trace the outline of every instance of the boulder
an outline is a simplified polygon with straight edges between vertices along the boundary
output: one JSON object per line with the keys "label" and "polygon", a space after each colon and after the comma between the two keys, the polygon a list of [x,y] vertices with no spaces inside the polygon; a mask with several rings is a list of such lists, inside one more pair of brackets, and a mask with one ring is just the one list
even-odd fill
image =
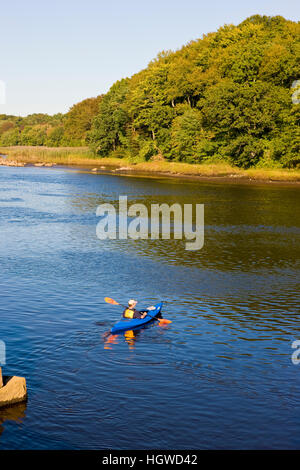
{"label": "boulder", "polygon": [[11,377],[7,377],[3,376],[3,385],[0,389],[0,408],[4,406],[10,405],[12,404],[21,402],[26,400],[27,396],[27,391],[26,382],[25,378],[15,376]]}

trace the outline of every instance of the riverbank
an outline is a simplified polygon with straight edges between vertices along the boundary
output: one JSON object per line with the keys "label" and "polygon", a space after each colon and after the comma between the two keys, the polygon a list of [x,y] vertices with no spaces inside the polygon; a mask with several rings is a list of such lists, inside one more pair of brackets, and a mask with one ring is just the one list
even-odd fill
{"label": "riverbank", "polygon": [[133,163],[127,159],[113,158],[98,158],[90,151],[88,147],[68,147],[60,148],[38,147],[29,147],[15,146],[13,147],[0,147],[0,154],[7,155],[6,163],[2,162],[11,166],[23,166],[27,165],[46,166],[59,165],[77,167],[95,172],[99,171],[119,172],[133,174],[140,174],[152,176],[169,176],[181,178],[212,179],[218,179],[251,181],[300,183],[300,170],[279,169],[267,168],[254,168],[245,170],[231,165],[225,162],[215,163],[192,164],[177,162],[171,162],[160,160],[136,163]]}

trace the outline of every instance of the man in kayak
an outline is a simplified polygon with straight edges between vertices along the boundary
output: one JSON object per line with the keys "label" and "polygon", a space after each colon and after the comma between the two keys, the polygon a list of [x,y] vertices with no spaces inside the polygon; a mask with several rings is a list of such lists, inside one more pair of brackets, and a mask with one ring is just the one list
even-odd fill
{"label": "man in kayak", "polygon": [[137,301],[133,299],[132,299],[128,301],[128,306],[123,312],[123,316],[124,318],[133,319],[142,319],[146,316],[148,311],[151,310],[155,309],[156,308],[152,306],[147,308],[147,310],[141,311],[135,309],[136,305],[137,305]]}

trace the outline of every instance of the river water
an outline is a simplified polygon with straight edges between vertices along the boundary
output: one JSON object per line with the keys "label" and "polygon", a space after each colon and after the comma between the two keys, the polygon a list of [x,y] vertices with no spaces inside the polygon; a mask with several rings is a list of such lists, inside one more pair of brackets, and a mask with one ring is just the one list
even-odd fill
{"label": "river water", "polygon": [[[172,179],[99,175],[59,168],[12,168],[0,167],[0,289],[0,339],[6,343],[6,362],[3,373],[27,377],[28,403],[0,411],[0,449],[197,449],[300,448],[299,404],[300,366],[292,363],[293,341],[300,340],[299,309],[299,269],[300,239],[299,188],[295,186],[258,185],[184,181]],[[128,195],[128,203],[200,203],[205,205],[205,242],[202,251],[187,251],[183,240],[99,240],[96,235],[96,206],[106,202],[117,205],[119,195]],[[142,307],[164,300],[164,316],[173,321],[169,327],[160,327],[156,322],[138,332],[112,338],[107,335],[112,325],[120,319],[121,308],[104,303],[105,295],[124,303],[130,298],[138,298]]]}

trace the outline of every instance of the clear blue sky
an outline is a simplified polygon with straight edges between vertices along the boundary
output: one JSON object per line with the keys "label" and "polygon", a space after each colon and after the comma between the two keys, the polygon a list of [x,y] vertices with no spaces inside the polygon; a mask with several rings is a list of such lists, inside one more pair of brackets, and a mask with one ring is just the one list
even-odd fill
{"label": "clear blue sky", "polygon": [[1,48],[0,79],[6,82],[6,104],[0,104],[0,113],[26,115],[35,112],[46,112],[50,114],[67,111],[69,107],[85,98],[105,93],[115,81],[123,77],[129,76],[145,67],[161,50],[176,49],[191,40],[201,37],[203,33],[214,31],[225,23],[237,24],[252,14],[281,15],[288,19],[299,21],[300,7],[300,0],[247,0],[243,1],[229,0],[154,0],[150,1],[138,0],[11,0],[2,3],[0,11],[1,25]]}

